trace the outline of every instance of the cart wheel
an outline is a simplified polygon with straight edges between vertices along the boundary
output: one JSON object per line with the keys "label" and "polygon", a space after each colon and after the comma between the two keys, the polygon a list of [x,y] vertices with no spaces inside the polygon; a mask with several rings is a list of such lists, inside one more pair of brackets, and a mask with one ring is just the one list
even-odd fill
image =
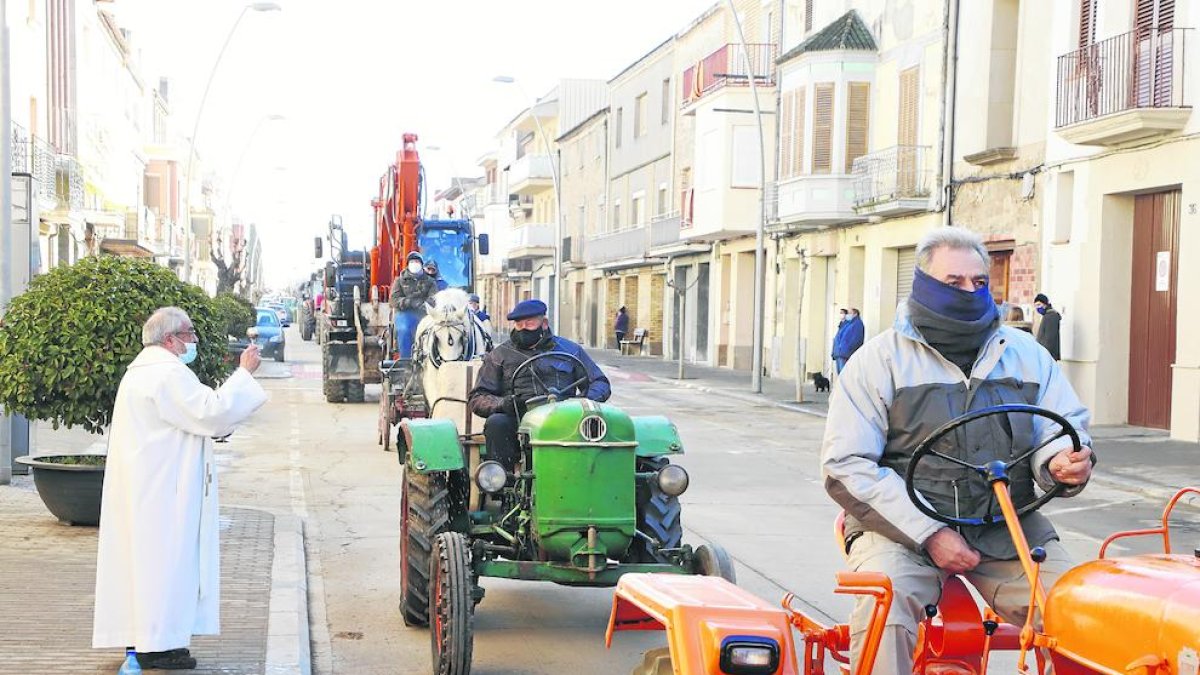
{"label": "cart wheel", "polygon": [[697,548],[695,554],[695,573],[707,576],[715,576],[723,578],[732,583],[736,583],[736,575],[733,561],[724,548],[716,544],[704,544]]}
{"label": "cart wheel", "polygon": [[447,532],[438,535],[435,540],[429,570],[432,587],[429,602],[433,672],[439,675],[466,675],[470,672],[473,646],[473,615],[471,553],[467,538],[461,533]]}

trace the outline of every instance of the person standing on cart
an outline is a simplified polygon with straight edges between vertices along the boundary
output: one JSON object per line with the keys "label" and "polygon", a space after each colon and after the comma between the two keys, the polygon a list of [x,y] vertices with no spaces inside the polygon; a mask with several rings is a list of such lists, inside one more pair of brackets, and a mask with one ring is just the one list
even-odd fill
{"label": "person standing on cart", "polygon": [[394,313],[396,347],[401,359],[411,358],[416,328],[421,319],[425,316],[427,305],[437,290],[435,281],[425,273],[422,256],[419,252],[413,251],[407,256],[407,266],[396,279],[391,288],[390,303]]}
{"label": "person standing on cart", "polygon": [[[509,340],[485,355],[475,386],[468,396],[468,406],[471,412],[486,419],[484,426],[487,453],[511,471],[521,456],[517,436],[519,417],[526,411],[526,402],[532,397],[548,393],[547,388],[559,389],[559,399],[579,395],[598,402],[606,401],[612,395],[609,380],[581,346],[565,338],[551,334],[547,317],[547,306],[538,299],[521,301],[506,317],[514,323]],[[519,366],[535,356],[549,352],[561,352],[574,357],[544,358],[522,370],[520,379],[513,383],[513,377]],[[570,392],[560,390],[581,379],[585,383]],[[587,370],[581,372],[580,363]]]}

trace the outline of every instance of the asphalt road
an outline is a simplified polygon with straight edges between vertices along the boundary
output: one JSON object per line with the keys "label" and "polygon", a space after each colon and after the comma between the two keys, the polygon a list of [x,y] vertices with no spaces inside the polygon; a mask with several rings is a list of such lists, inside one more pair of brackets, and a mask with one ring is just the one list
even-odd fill
{"label": "asphalt road", "polygon": [[[288,330],[287,364],[265,363],[259,375],[274,398],[222,451],[222,503],[298,513],[306,522],[315,672],[362,675],[430,672],[429,632],[404,627],[398,613],[398,523],[401,473],[394,453],[384,453],[376,442],[377,390],[368,389],[368,404],[326,404],[321,396],[319,352],[314,343],[302,343],[294,327]],[[832,523],[837,510],[822,489],[817,460],[824,419],[658,383],[633,372],[610,369],[615,391],[612,402],[635,414],[665,414],[678,425],[687,453],[680,461],[692,475],[691,487],[684,497],[685,542],[719,541],[736,559],[741,586],[773,602],[794,590],[818,618],[830,621],[846,616],[850,603],[832,593],[833,577],[843,561],[833,542]],[[607,651],[603,639],[612,591],[604,589],[574,589],[541,583],[486,580],[487,596],[477,610],[474,668],[476,674],[571,673],[578,675],[629,672],[646,649],[666,643],[660,633],[623,633]],[[1094,556],[1100,541],[1112,531],[1154,525],[1162,507],[1136,493],[1093,484],[1083,495],[1047,506],[1069,548],[1080,560]],[[1200,541],[1200,529],[1193,527],[1183,537]]]}

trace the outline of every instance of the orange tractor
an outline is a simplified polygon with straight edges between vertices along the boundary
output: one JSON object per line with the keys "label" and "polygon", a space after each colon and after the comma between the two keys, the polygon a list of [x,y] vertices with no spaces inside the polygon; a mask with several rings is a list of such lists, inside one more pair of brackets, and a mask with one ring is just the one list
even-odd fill
{"label": "orange tractor", "polygon": [[[963,580],[955,575],[946,580],[939,604],[926,608],[927,617],[919,627],[913,672],[922,675],[972,675],[986,673],[990,656],[999,651],[1017,652],[1017,671],[1059,674],[1148,675],[1196,675],[1200,670],[1200,552],[1172,553],[1169,519],[1175,506],[1188,493],[1200,495],[1200,487],[1182,488],[1164,508],[1160,527],[1115,533],[1103,542],[1097,558],[1068,570],[1047,592],[1038,574],[1046,551],[1028,546],[1017,517],[1042,506],[1065,488],[1060,485],[1018,510],[1008,490],[1008,471],[1042,446],[1012,460],[972,465],[934,450],[935,443],[971,421],[992,415],[1030,414],[1049,418],[1062,428],[1055,438],[1068,437],[1078,451],[1080,437],[1064,418],[1042,408],[1005,404],[965,415],[936,430],[916,449],[906,475],[909,496],[923,513],[953,526],[968,527],[1003,522],[1013,540],[1030,587],[1030,609],[1021,626],[1004,623],[989,607],[979,607]],[[778,608],[718,577],[629,574],[619,580],[606,636],[609,645],[617,630],[666,630],[669,647],[650,651],[634,674],[818,675],[831,663],[843,675],[851,673],[849,625],[824,626],[796,608],[790,593]],[[931,457],[967,466],[990,483],[998,511],[968,518],[934,512],[916,493],[913,478],[922,461]],[[853,664],[854,675],[871,674],[893,595],[889,577],[875,572],[839,572],[835,593],[871,596],[874,603],[860,663]],[[1164,552],[1117,558],[1105,557],[1113,540],[1140,536],[1161,536]],[[841,517],[834,532],[841,539]]]}

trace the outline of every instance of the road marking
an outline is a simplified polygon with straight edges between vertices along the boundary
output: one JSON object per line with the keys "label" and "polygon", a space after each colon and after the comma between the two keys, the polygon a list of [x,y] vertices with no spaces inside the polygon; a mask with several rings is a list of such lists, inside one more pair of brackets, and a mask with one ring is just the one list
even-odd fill
{"label": "road marking", "polygon": [[1135,500],[1131,499],[1113,500],[1086,506],[1081,506],[1058,509],[1045,509],[1042,514],[1049,516],[1055,516],[1084,511],[1090,511],[1121,505],[1128,505]]}

